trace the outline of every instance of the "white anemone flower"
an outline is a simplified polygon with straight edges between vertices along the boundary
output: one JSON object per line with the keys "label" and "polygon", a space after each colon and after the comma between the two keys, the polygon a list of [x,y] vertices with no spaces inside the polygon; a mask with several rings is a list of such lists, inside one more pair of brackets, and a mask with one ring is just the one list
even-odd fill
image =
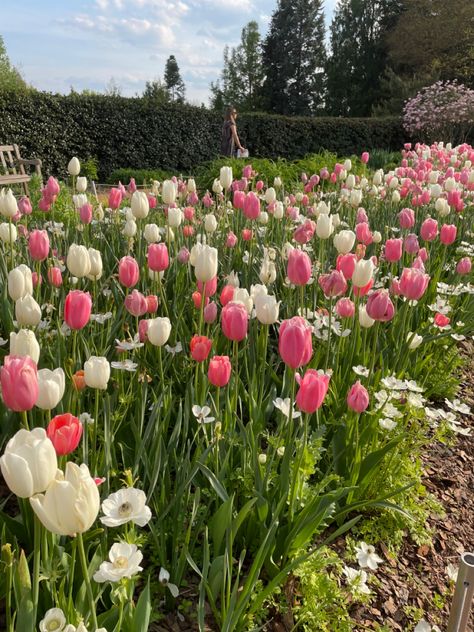
{"label": "white anemone flower", "polygon": [[150,509],[146,504],[146,496],[143,491],[132,487],[128,487],[111,494],[103,502],[101,507],[104,514],[99,520],[108,527],[116,527],[131,522],[141,527],[145,526],[151,518],[152,514]]}
{"label": "white anemone flower", "polygon": [[458,399],[455,399],[452,401],[445,399],[445,403],[450,409],[460,413],[462,414],[469,415],[471,414],[471,410],[469,406]]}
{"label": "white anemone flower", "polygon": [[397,425],[397,422],[389,418],[384,418],[379,420],[379,424],[382,429],[389,431],[393,430]]}
{"label": "white anemone flower", "polygon": [[383,563],[383,559],[378,556],[375,552],[375,547],[366,543],[362,541],[355,547],[356,553],[356,557],[360,567],[363,568],[368,568],[375,571],[380,563]]}
{"label": "white anemone flower", "polygon": [[369,369],[362,365],[358,365],[352,367],[353,372],[360,376],[367,377],[369,376]]}
{"label": "white anemone flower", "polygon": [[167,570],[162,567],[159,573],[159,582],[168,588],[171,594],[174,598],[178,597],[179,591],[178,586],[174,584],[169,582],[170,574]]}
{"label": "white anemone flower", "polygon": [[143,570],[140,564],[143,558],[143,555],[136,545],[123,542],[114,543],[109,552],[109,561],[102,562],[98,570],[92,577],[96,582],[101,583],[108,581],[117,582],[124,578],[129,578]]}
{"label": "white anemone flower", "polygon": [[40,621],[39,626],[40,632],[48,632],[52,631],[61,632],[63,631],[66,625],[66,618],[63,611],[59,608],[50,608],[45,614],[44,618]]}
{"label": "white anemone flower", "polygon": [[[290,398],[283,399],[278,397],[273,402],[274,406],[283,413],[285,417],[289,418],[290,410]],[[292,418],[294,419],[301,416],[301,412],[293,410]]]}
{"label": "white anemone flower", "polygon": [[370,594],[370,590],[366,583],[368,578],[367,573],[363,570],[357,570],[347,566],[343,568],[343,572],[346,577],[347,583],[350,589],[353,594]]}
{"label": "white anemone flower", "polygon": [[197,419],[199,423],[203,423],[205,424],[213,422],[215,419],[214,417],[210,417],[209,414],[211,411],[210,407],[206,406],[192,405],[192,411],[194,415]]}

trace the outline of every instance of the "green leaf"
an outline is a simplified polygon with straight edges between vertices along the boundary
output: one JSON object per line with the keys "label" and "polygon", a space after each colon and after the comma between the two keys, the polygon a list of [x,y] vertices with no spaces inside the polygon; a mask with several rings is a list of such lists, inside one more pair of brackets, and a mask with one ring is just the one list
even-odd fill
{"label": "green leaf", "polygon": [[150,582],[149,577],[145,588],[142,592],[138,600],[133,617],[133,626],[132,628],[134,632],[147,632],[149,625],[151,613]]}
{"label": "green leaf", "polygon": [[200,462],[199,468],[202,472],[208,479],[212,487],[217,494],[223,502],[226,502],[229,498],[227,493],[223,486],[212,471],[208,467],[201,463]]}

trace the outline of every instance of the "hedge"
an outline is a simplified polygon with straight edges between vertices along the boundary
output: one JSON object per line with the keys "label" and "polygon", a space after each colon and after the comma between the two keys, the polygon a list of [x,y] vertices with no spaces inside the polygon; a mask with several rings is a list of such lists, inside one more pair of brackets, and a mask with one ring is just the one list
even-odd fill
{"label": "hedge", "polygon": [[[43,161],[45,174],[65,175],[65,168],[71,156],[76,155],[81,159],[94,158],[98,159],[100,179],[105,179],[116,169],[121,167],[151,169],[157,168],[174,172],[191,173],[196,165],[215,158],[219,152],[222,117],[218,114],[200,107],[172,105],[157,105],[148,99],[73,94],[65,96],[32,91],[25,94],[0,93],[0,144],[18,143],[24,157],[40,157]],[[294,159],[326,149],[341,155],[358,154],[365,149],[378,148],[397,150],[407,140],[399,118],[370,119],[316,118],[294,118],[263,114],[243,114],[238,121],[239,135],[252,156]]]}

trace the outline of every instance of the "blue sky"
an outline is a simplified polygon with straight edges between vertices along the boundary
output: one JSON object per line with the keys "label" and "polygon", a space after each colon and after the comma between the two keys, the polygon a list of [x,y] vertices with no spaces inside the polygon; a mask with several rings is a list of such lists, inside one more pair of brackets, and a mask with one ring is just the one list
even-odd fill
{"label": "blue sky", "polygon": [[[276,5],[276,0],[16,0],[1,0],[0,33],[3,37],[12,63],[19,68],[26,80],[38,89],[67,93],[72,85],[77,91],[86,88],[103,91],[112,77],[127,97],[142,92],[146,81],[163,76],[165,62],[170,53],[175,55],[186,84],[188,100],[195,103],[208,102],[210,82],[216,79],[222,67],[222,53],[225,45],[234,46],[239,42],[241,28],[253,18],[259,23],[261,34],[266,32],[270,16]],[[337,0],[325,0],[326,21],[329,21]]]}

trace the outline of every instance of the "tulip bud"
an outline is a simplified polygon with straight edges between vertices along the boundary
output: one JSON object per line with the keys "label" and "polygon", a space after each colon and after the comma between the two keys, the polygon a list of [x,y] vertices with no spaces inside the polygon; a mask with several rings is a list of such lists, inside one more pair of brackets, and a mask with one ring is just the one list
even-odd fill
{"label": "tulip bud", "polygon": [[80,193],[85,193],[87,189],[87,178],[85,177],[77,177],[76,184],[76,188],[79,194]]}
{"label": "tulip bud", "polygon": [[165,180],[162,185],[162,199],[164,204],[168,206],[175,203],[176,197],[176,188],[175,183],[171,180]]}
{"label": "tulip bud", "polygon": [[80,162],[77,157],[73,157],[69,162],[67,167],[68,173],[72,176],[78,176],[80,172]]}
{"label": "tulip bud", "polygon": [[93,248],[89,248],[88,251],[90,263],[90,269],[87,278],[91,280],[96,281],[100,279],[102,275],[103,269],[103,265],[100,251]]}
{"label": "tulip bud", "polygon": [[352,249],[354,245],[355,241],[355,233],[350,230],[342,230],[334,236],[333,241],[335,247],[340,254],[345,254],[349,253]]}
{"label": "tulip bud", "polygon": [[134,237],[137,231],[137,227],[136,222],[132,219],[125,221],[124,227],[122,232],[124,236],[130,239]]}
{"label": "tulip bud", "polygon": [[215,356],[210,360],[208,372],[208,379],[211,384],[217,387],[223,387],[227,385],[230,379],[231,371],[231,364],[228,356]]}
{"label": "tulip bud", "polygon": [[219,181],[224,190],[228,190],[230,187],[232,183],[233,177],[232,168],[227,166],[223,166],[220,170],[220,174]]}
{"label": "tulip bud", "polygon": [[159,228],[156,224],[146,224],[144,228],[143,233],[145,239],[149,244],[159,242],[161,239]]}
{"label": "tulip bud", "polygon": [[33,293],[32,274],[31,270],[25,264],[21,264],[8,273],[8,291],[10,298],[14,301],[25,296],[25,295]]}
{"label": "tulip bud", "polygon": [[358,380],[351,388],[347,396],[347,404],[349,408],[356,412],[360,414],[364,412],[367,408],[369,404],[369,395],[366,389],[362,385]]}
{"label": "tulip bud", "polygon": [[91,264],[89,253],[86,247],[82,245],[73,244],[70,245],[67,256],[66,263],[70,274],[78,278],[82,278],[90,274]]}
{"label": "tulip bud", "polygon": [[104,357],[91,356],[84,364],[84,378],[85,382],[88,387],[103,390],[107,389],[108,382],[110,378],[110,365],[107,359]]}
{"label": "tulip bud", "polygon": [[149,203],[148,198],[145,192],[138,191],[136,190],[133,194],[131,200],[131,208],[133,215],[136,219],[143,219],[147,217],[149,212]]}
{"label": "tulip bud", "polygon": [[423,337],[412,332],[408,332],[407,339],[408,347],[411,351],[416,349],[421,345],[423,341]]}
{"label": "tulip bud", "polygon": [[40,346],[33,331],[24,329],[20,329],[18,333],[12,332],[10,334],[10,355],[23,357],[28,355],[37,365],[38,363],[40,355]]}
{"label": "tulip bud", "polygon": [[41,319],[41,309],[39,305],[31,295],[27,294],[19,299],[15,303],[15,316],[19,326],[37,326]]}
{"label": "tulip bud", "polygon": [[54,370],[42,369],[38,370],[38,383],[39,391],[38,398],[35,405],[42,410],[51,410],[57,406],[62,399],[65,391],[65,375],[62,368],[58,368]]}
{"label": "tulip bud", "polygon": [[161,347],[168,341],[171,331],[171,324],[169,318],[160,317],[153,319],[148,320],[148,328],[147,333],[149,342],[153,345]]}
{"label": "tulip bud", "polygon": [[270,325],[276,323],[279,317],[279,310],[280,302],[277,302],[275,297],[263,294],[258,294],[255,300],[256,317],[263,325]]}

